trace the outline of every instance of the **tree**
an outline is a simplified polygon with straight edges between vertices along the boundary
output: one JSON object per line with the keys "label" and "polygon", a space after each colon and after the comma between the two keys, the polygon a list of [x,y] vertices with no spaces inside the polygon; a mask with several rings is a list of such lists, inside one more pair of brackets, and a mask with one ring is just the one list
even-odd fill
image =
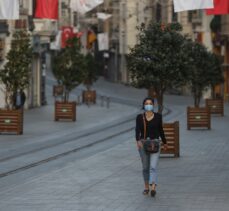
{"label": "tree", "polygon": [[180,34],[182,27],[179,23],[173,23],[167,24],[159,23],[155,23],[151,22],[147,28],[143,24],[139,29],[139,43],[129,50],[130,52],[127,57],[127,64],[131,77],[133,85],[137,87],[148,88],[146,89],[153,88],[157,96],[159,108],[159,112],[161,113],[163,108],[163,97],[164,93],[168,88],[173,87],[177,87],[185,84],[187,77],[187,62],[187,58],[185,58],[186,55],[183,49],[183,45],[185,40],[184,36]]}
{"label": "tree", "polygon": [[216,98],[215,90],[215,86],[216,86],[224,82],[224,78],[222,70],[222,64],[223,60],[221,59],[219,55],[217,55],[214,53],[210,53],[209,58],[210,56],[209,61],[208,73],[207,75],[211,89],[211,92],[212,98]]}
{"label": "tree", "polygon": [[23,31],[16,31],[13,35],[13,39],[11,43],[11,48],[6,57],[7,61],[3,68],[0,72],[0,81],[4,84],[5,92],[5,100],[6,108],[8,109],[12,107],[13,107],[13,95],[15,94],[17,90],[22,90],[29,86],[29,84],[31,73],[32,54],[32,50],[30,40],[30,36],[27,32],[22,30]]}
{"label": "tree", "polygon": [[189,66],[190,70],[189,79],[189,83],[191,87],[191,91],[194,98],[194,105],[195,107],[199,107],[200,101],[201,100],[204,89],[206,89],[209,84],[209,82],[206,76],[208,64],[209,64],[208,58],[209,60],[209,55],[206,48],[201,44],[196,42],[190,41],[186,44],[187,53],[189,54],[190,62]]}
{"label": "tree", "polygon": [[218,57],[214,54],[208,51],[206,47],[199,43],[191,41],[186,41],[185,49],[187,54],[189,58],[189,86],[190,84],[192,94],[194,98],[194,106],[199,108],[201,97],[202,99],[203,91],[206,89],[210,86],[213,87],[223,81],[223,78],[221,68],[221,63]]}
{"label": "tree", "polygon": [[88,53],[85,58],[86,62],[86,68],[84,84],[86,85],[88,91],[91,87],[94,82],[97,81],[99,73],[99,66],[98,62],[97,62],[92,54]]}
{"label": "tree", "polygon": [[66,48],[63,49],[56,54],[53,58],[53,73],[56,78],[57,79],[59,84],[61,84],[65,87],[64,92],[64,100],[66,103],[69,99],[69,94],[72,90],[83,82],[85,78],[86,66],[85,56],[81,53],[80,48],[81,50],[81,45],[79,40],[80,39],[75,37],[73,38],[68,39]]}

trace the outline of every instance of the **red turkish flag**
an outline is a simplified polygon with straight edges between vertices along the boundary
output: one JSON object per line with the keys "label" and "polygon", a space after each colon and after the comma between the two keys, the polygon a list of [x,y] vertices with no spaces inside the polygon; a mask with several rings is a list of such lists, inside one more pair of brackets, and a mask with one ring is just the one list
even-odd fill
{"label": "red turkish flag", "polygon": [[36,7],[35,14],[35,18],[50,19],[58,19],[58,0],[36,0]]}
{"label": "red turkish flag", "polygon": [[229,14],[229,0],[214,0],[214,8],[212,9],[206,9],[206,14],[209,15],[220,15]]}
{"label": "red turkish flag", "polygon": [[67,41],[68,39],[73,37],[74,36],[73,27],[68,26],[62,27],[62,46],[61,44],[62,48],[65,48],[67,44]]}

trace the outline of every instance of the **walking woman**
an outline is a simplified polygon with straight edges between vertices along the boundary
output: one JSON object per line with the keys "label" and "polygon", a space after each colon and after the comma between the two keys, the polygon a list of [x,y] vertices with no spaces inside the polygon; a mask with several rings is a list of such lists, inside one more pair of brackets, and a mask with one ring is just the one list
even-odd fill
{"label": "walking woman", "polygon": [[[146,98],[143,102],[143,106],[144,112],[143,114],[139,114],[136,119],[136,139],[137,145],[140,155],[142,162],[143,171],[143,175],[145,186],[143,193],[144,195],[148,195],[150,193],[153,198],[156,194],[157,178],[157,171],[156,169],[160,154],[160,142],[159,137],[162,140],[165,151],[167,148],[166,139],[164,133],[162,123],[162,115],[154,112],[154,100],[151,98]],[[154,153],[148,153],[145,151],[144,144],[147,140],[155,140],[159,141],[159,148],[158,152]]]}

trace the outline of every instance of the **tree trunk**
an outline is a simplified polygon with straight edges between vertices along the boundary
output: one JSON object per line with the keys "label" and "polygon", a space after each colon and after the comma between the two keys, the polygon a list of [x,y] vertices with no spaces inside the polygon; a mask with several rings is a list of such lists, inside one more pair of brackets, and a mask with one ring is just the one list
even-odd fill
{"label": "tree trunk", "polygon": [[5,105],[6,109],[12,109],[13,107],[13,95],[11,91],[7,88],[6,87],[5,96]]}
{"label": "tree trunk", "polygon": [[154,99],[154,101],[157,100],[158,108],[158,113],[162,114],[163,108],[163,103],[164,99],[163,98],[164,94],[164,90],[161,84],[161,87],[155,87],[153,86],[148,89],[148,96]]}
{"label": "tree trunk", "polygon": [[154,87],[150,87],[148,90],[148,97],[150,97],[154,99],[157,98],[155,88]]}
{"label": "tree trunk", "polygon": [[162,114],[163,110],[163,96],[164,95],[158,97],[158,113]]}
{"label": "tree trunk", "polygon": [[199,103],[198,96],[195,96],[194,99],[194,105],[195,107],[199,107]]}
{"label": "tree trunk", "polygon": [[8,96],[8,92],[6,90],[5,97],[5,105],[6,109],[9,109]]}
{"label": "tree trunk", "polygon": [[68,102],[69,100],[69,91],[65,90],[64,93],[64,102]]}
{"label": "tree trunk", "polygon": [[194,92],[194,105],[195,107],[199,107],[200,106],[200,102],[202,95],[202,91],[201,91],[198,90]]}
{"label": "tree trunk", "polygon": [[164,92],[161,88],[160,90],[156,90],[157,97],[158,109],[158,113],[162,114],[164,106],[163,107],[164,99]]}
{"label": "tree trunk", "polygon": [[91,84],[86,84],[86,88],[89,92],[91,89]]}
{"label": "tree trunk", "polygon": [[211,98],[214,99],[215,99],[216,96],[215,89],[214,85],[211,85]]}

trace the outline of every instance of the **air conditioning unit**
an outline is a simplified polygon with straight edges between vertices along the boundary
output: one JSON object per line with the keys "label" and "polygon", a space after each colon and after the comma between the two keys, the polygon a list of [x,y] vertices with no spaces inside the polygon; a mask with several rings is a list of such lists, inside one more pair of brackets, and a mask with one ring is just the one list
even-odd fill
{"label": "air conditioning unit", "polygon": [[40,34],[40,33],[42,34],[43,33],[49,35],[49,34],[51,35],[58,30],[57,23],[56,21],[48,20],[46,20],[34,19],[35,30],[34,31]]}
{"label": "air conditioning unit", "polygon": [[9,27],[6,21],[0,21],[0,34],[3,33],[8,34],[9,32]]}

